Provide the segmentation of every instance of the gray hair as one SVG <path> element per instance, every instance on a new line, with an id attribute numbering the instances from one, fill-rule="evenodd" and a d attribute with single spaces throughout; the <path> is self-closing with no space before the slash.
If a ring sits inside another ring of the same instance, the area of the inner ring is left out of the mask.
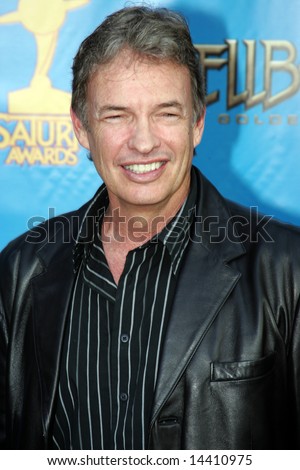
<path id="1" fill-rule="evenodd" d="M 85 128 L 88 128 L 86 95 L 89 81 L 99 65 L 110 63 L 123 49 L 130 49 L 137 55 L 146 57 L 152 60 L 172 61 L 188 68 L 191 79 L 194 115 L 195 122 L 203 114 L 205 107 L 205 82 L 199 59 L 199 53 L 192 43 L 189 29 L 186 20 L 180 14 L 164 8 L 155 8 L 134 6 L 122 9 L 110 15 L 98 26 L 94 32 L 83 41 L 74 59 L 73 66 L 72 99 L 72 108 L 81 121 Z"/>

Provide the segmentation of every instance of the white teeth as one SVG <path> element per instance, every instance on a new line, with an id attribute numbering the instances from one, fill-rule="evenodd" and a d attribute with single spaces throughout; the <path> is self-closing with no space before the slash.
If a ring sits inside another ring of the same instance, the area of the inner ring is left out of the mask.
<path id="1" fill-rule="evenodd" d="M 165 162 L 154 162 L 156 163 L 142 164 L 138 164 L 128 165 L 124 166 L 124 168 L 138 174 L 146 173 L 152 171 L 159 169 L 164 163 Z"/>

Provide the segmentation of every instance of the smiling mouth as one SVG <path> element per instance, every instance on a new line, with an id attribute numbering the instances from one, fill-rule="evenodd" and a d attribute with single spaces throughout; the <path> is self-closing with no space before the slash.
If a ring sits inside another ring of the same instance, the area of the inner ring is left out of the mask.
<path id="1" fill-rule="evenodd" d="M 146 173 L 157 170 L 167 162 L 156 162 L 154 163 L 145 164 L 141 164 L 125 165 L 124 167 L 125 169 L 137 174 L 141 174 Z"/>

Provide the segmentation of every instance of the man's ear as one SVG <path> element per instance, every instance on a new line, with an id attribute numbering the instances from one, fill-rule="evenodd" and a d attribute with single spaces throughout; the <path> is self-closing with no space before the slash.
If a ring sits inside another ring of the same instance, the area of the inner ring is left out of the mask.
<path id="1" fill-rule="evenodd" d="M 205 108 L 202 114 L 195 124 L 193 132 L 194 132 L 194 149 L 201 141 L 204 129 L 205 119 L 206 112 L 206 108 Z"/>
<path id="2" fill-rule="evenodd" d="M 80 144 L 82 146 L 88 150 L 90 150 L 88 137 L 87 132 L 81 121 L 78 117 L 74 110 L 71 107 L 70 112 L 70 114 L 73 126 L 74 132 L 78 141 Z"/>

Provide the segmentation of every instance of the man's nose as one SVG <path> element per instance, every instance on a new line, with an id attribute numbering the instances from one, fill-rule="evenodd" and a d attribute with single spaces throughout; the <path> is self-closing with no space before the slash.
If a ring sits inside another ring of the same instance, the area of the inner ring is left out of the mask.
<path id="1" fill-rule="evenodd" d="M 142 154 L 148 154 L 154 149 L 160 146 L 160 140 L 155 129 L 154 130 L 154 125 L 150 122 L 148 118 L 144 118 L 136 121 L 133 127 L 128 144 L 129 148 L 137 151 Z"/>

